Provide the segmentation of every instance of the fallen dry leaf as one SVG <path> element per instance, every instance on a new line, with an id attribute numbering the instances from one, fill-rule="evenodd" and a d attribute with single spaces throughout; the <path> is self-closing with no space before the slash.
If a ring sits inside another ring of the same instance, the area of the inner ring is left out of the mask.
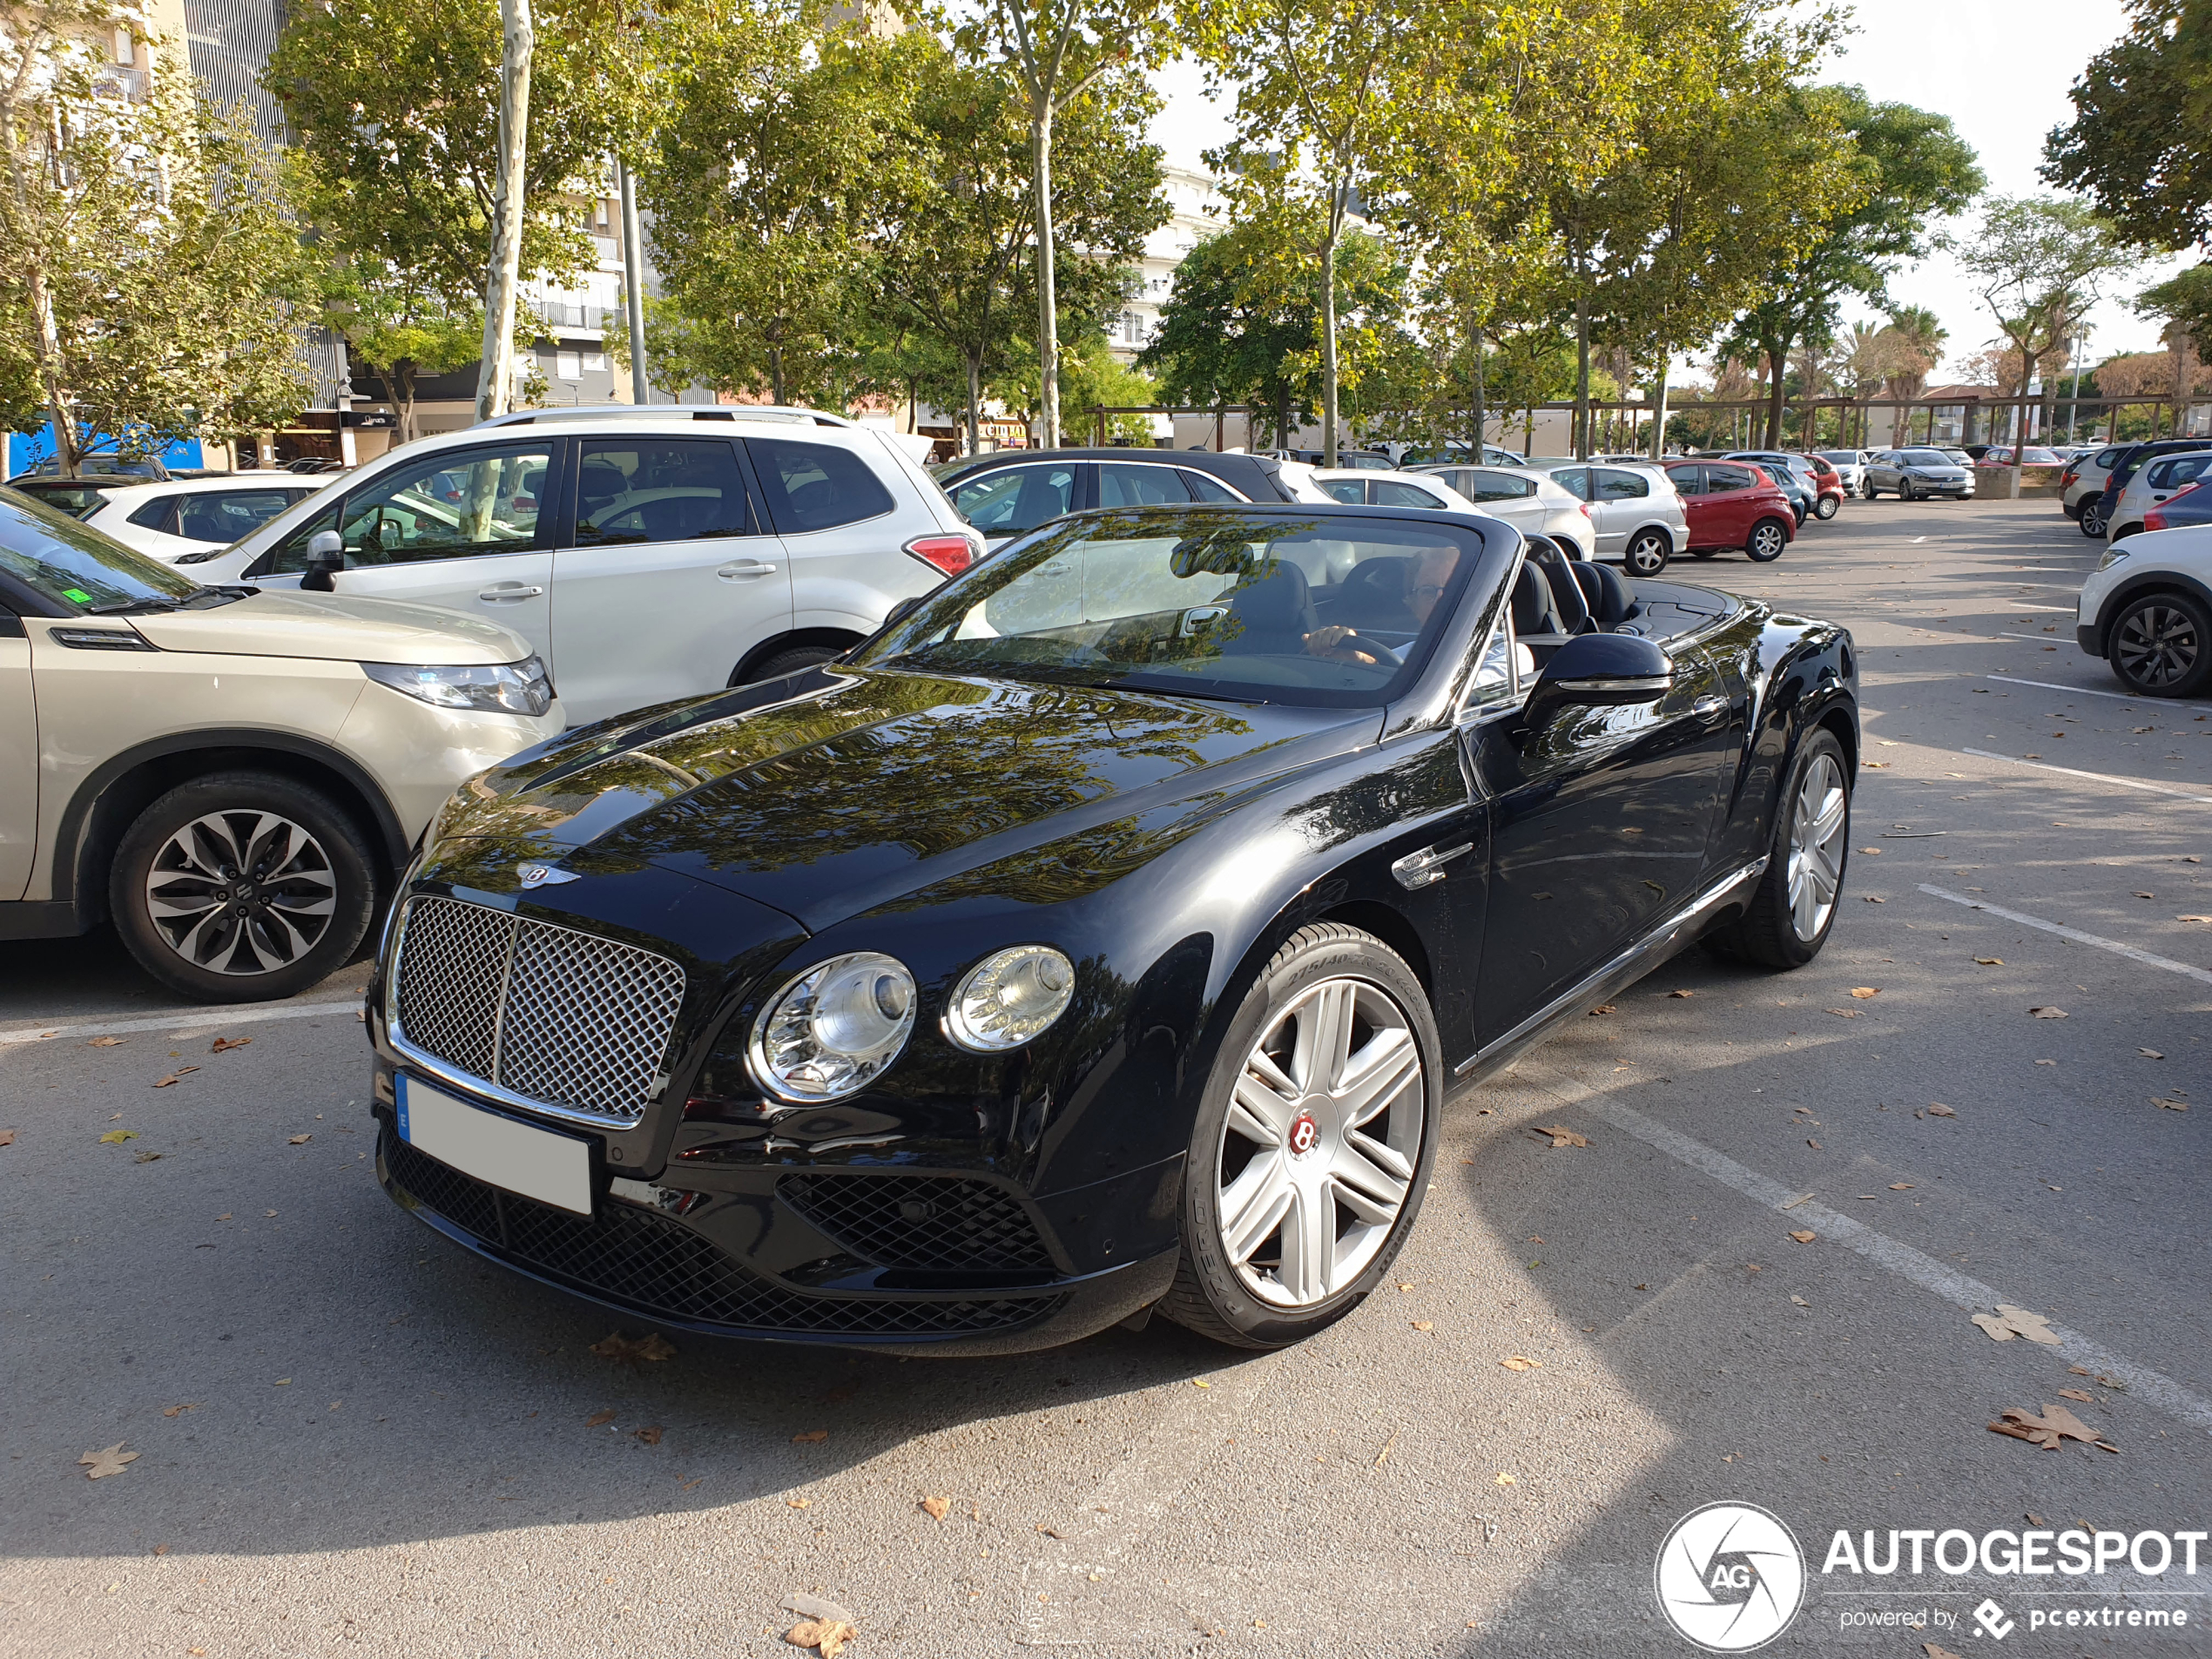
<path id="1" fill-rule="evenodd" d="M 605 1426 L 615 1420 L 617 1414 L 611 1408 L 597 1413 L 585 1420 L 585 1426 L 596 1428 Z"/>
<path id="2" fill-rule="evenodd" d="M 312 1139 L 312 1133 L 304 1133 L 288 1137 L 287 1143 L 293 1145 L 301 1145 L 309 1143 Z"/>
<path id="3" fill-rule="evenodd" d="M 1977 1313 L 1971 1316 L 1971 1322 L 1981 1328 L 1995 1341 L 2008 1341 L 2018 1336 L 2045 1345 L 2060 1345 L 2060 1339 L 2048 1329 L 2047 1317 L 2008 1304 L 1998 1304 L 1996 1314 Z"/>
<path id="4" fill-rule="evenodd" d="M 1852 998 L 1863 1001 L 1871 999 L 1880 995 L 1880 988 L 1861 987 L 1852 988 L 1849 994 Z"/>
<path id="5" fill-rule="evenodd" d="M 2119 1449 L 2102 1440 L 2065 1406 L 2045 1405 L 2039 1414 L 2022 1408 L 2009 1408 L 2000 1413 L 2000 1420 L 1986 1426 L 1993 1432 L 2030 1441 L 2047 1450 L 2059 1450 L 2064 1439 L 2072 1438 L 2114 1453 Z"/>
<path id="6" fill-rule="evenodd" d="M 1806 1143 L 1811 1150 L 1824 1150 L 1817 1140 L 1809 1137 Z"/>
<path id="7" fill-rule="evenodd" d="M 1862 855 L 1879 856 L 1883 850 L 1875 846 L 1865 846 L 1858 849 Z"/>
<path id="8" fill-rule="evenodd" d="M 105 1132 L 98 1137 L 101 1143 L 112 1144 L 119 1144 L 134 1138 L 138 1138 L 138 1132 L 125 1130 L 117 1130 Z"/>
<path id="9" fill-rule="evenodd" d="M 2175 921 L 2187 923 L 2212 923 L 2212 915 L 2193 914 L 2186 914 L 2176 916 Z"/>
<path id="10" fill-rule="evenodd" d="M 855 1635 L 854 1626 L 840 1621 L 806 1621 L 793 1626 L 784 1639 L 795 1647 L 816 1649 L 826 1659 L 833 1659 Z"/>
<path id="11" fill-rule="evenodd" d="M 635 1368 L 642 1368 L 643 1363 L 662 1361 L 675 1356 L 677 1351 L 666 1339 L 656 1332 L 639 1339 L 627 1338 L 617 1331 L 600 1342 L 590 1345 L 590 1352 L 613 1360 L 628 1363 Z"/>
<path id="12" fill-rule="evenodd" d="M 1866 902 L 1879 904 L 1886 901 L 1885 898 L 1873 895 L 1862 895 L 1863 900 Z"/>
<path id="13" fill-rule="evenodd" d="M 119 1036 L 104 1035 L 89 1040 L 85 1046 L 105 1047 L 120 1046 L 126 1040 Z"/>
<path id="14" fill-rule="evenodd" d="M 648 1426 L 634 1431 L 634 1437 L 646 1446 L 656 1446 L 661 1443 L 664 1434 L 664 1428 L 659 1426 Z"/>
<path id="15" fill-rule="evenodd" d="M 2029 1010 L 2032 1016 L 2040 1019 L 2061 1019 L 2068 1017 L 2066 1011 L 2054 1006 L 2032 1007 Z"/>
<path id="16" fill-rule="evenodd" d="M 1792 1294 L 1791 1300 L 1796 1305 L 1802 1308 L 1809 1308 L 1811 1304 L 1800 1295 Z"/>
<path id="17" fill-rule="evenodd" d="M 1616 1010 L 1615 1005 L 1607 1004 L 1595 1007 L 1587 1011 L 1591 1017 L 1614 1014 Z"/>
<path id="18" fill-rule="evenodd" d="M 1976 956 L 1973 960 L 1979 965 L 2005 965 L 2001 958 Z"/>
<path id="19" fill-rule="evenodd" d="M 155 1082 L 151 1087 L 159 1089 L 172 1086 L 179 1082 L 183 1076 L 197 1071 L 199 1068 L 195 1066 L 185 1066 Z"/>
<path id="20" fill-rule="evenodd" d="M 171 1407 L 165 1408 L 162 1414 L 166 1418 L 174 1418 L 185 1412 L 197 1408 L 201 1402 L 185 1402 Z"/>
<path id="21" fill-rule="evenodd" d="M 108 1447 L 84 1453 L 78 1460 L 81 1466 L 89 1466 L 86 1479 L 94 1480 L 125 1472 L 125 1466 L 139 1458 L 140 1453 L 124 1451 L 126 1440 Z"/>
<path id="22" fill-rule="evenodd" d="M 1865 769 L 1886 769 L 1892 767 L 1894 763 L 1880 761 L 1865 761 L 1861 763 L 1862 767 Z"/>
<path id="23" fill-rule="evenodd" d="M 1942 1647 L 1938 1643 L 1925 1641 L 1923 1644 L 1924 1651 L 1924 1659 L 1960 1659 L 1960 1656 Z"/>
<path id="24" fill-rule="evenodd" d="M 827 1429 L 818 1429 L 794 1434 L 792 1438 L 792 1443 L 812 1444 L 824 1442 L 829 1434 Z"/>
<path id="25" fill-rule="evenodd" d="M 1817 1235 L 1811 1230 L 1791 1231 L 1788 1236 L 1797 1243 L 1807 1244 L 1814 1241 Z"/>
<path id="26" fill-rule="evenodd" d="M 1412 1328 L 1419 1332 L 1428 1332 L 1433 1330 L 1433 1325 L 1432 1321 L 1421 1320 L 1410 1321 Z"/>
<path id="27" fill-rule="evenodd" d="M 159 1160 L 165 1156 L 161 1153 L 150 1150 L 143 1150 L 135 1155 L 134 1163 L 145 1163 Z"/>
<path id="28" fill-rule="evenodd" d="M 1588 1147 L 1591 1143 L 1588 1137 L 1563 1125 L 1555 1124 L 1548 1126 L 1534 1126 L 1532 1132 L 1541 1136 L 1549 1136 L 1553 1147 Z"/>
<path id="29" fill-rule="evenodd" d="M 1679 988 L 1669 991 L 1667 995 L 1671 998 L 1686 999 L 1693 997 L 1696 994 L 1694 990 L 1683 988 Z"/>
<path id="30" fill-rule="evenodd" d="M 1926 1109 L 1929 1115 L 1937 1116 L 1955 1117 L 1957 1114 L 1953 1109 L 1947 1105 L 1939 1103 L 1929 1105 Z"/>
<path id="31" fill-rule="evenodd" d="M 800 1510 L 811 1507 L 811 1500 L 802 1497 L 786 1499 L 787 1507 Z"/>
<path id="32" fill-rule="evenodd" d="M 1861 1017 L 1863 1010 L 1852 1009 L 1831 1008 L 1824 1011 L 1839 1017 L 1849 1018 Z"/>
<path id="33" fill-rule="evenodd" d="M 1503 1368 L 1517 1372 L 1523 1372 L 1541 1367 L 1541 1363 L 1519 1354 L 1514 1354 L 1503 1359 L 1500 1363 Z"/>
<path id="34" fill-rule="evenodd" d="M 2179 1100 L 2159 1097 L 2152 1097 L 2152 1103 L 2163 1109 L 2185 1113 L 2188 1109 L 2188 1103 Z"/>
<path id="35" fill-rule="evenodd" d="M 250 1037 L 227 1038 L 218 1036 L 214 1041 L 210 1050 L 211 1054 L 220 1054 L 228 1050 L 250 1045 L 253 1040 Z"/>
<path id="36" fill-rule="evenodd" d="M 1914 1190 L 1914 1184 L 1901 1183 L 1891 1184 L 1889 1190 L 1899 1191 Z"/>
<path id="37" fill-rule="evenodd" d="M 2062 1397 L 2083 1403 L 2094 1403 L 2094 1397 L 2087 1391 L 2073 1389 L 2061 1389 L 2056 1392 Z"/>
<path id="38" fill-rule="evenodd" d="M 1499 1487 L 1510 1487 L 1517 1484 L 1516 1477 L 1508 1473 L 1501 1472 L 1495 1476 L 1494 1484 Z"/>
<path id="39" fill-rule="evenodd" d="M 14 1143 L 17 1131 L 12 1129 L 0 1130 L 0 1147 Z"/>
<path id="40" fill-rule="evenodd" d="M 2156 897 L 2153 892 L 2136 890 L 2133 895 L 2138 898 L 2148 900 Z"/>
<path id="41" fill-rule="evenodd" d="M 946 1499 L 935 1497 L 926 1497 L 920 1501 L 920 1507 L 934 1520 L 941 1523 L 949 1511 L 949 1502 Z"/>

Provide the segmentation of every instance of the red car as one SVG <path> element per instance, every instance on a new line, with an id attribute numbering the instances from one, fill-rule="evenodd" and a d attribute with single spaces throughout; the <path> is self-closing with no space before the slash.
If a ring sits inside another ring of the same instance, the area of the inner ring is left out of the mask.
<path id="1" fill-rule="evenodd" d="M 1789 500 L 1764 469 L 1743 462 L 1669 462 L 1666 469 L 1682 498 L 1689 522 L 1689 550 L 1695 557 L 1708 558 L 1721 551 L 1740 548 L 1756 563 L 1776 560 L 1794 538 L 1795 517 Z"/>
<path id="2" fill-rule="evenodd" d="M 1824 522 L 1835 517 L 1847 496 L 1841 473 L 1825 456 L 1818 454 L 1807 454 L 1803 456 L 1816 475 L 1818 491 L 1812 510 L 1815 517 Z"/>

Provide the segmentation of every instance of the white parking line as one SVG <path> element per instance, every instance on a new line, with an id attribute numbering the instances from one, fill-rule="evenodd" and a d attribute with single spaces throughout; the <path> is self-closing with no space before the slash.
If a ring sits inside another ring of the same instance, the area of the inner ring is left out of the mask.
<path id="1" fill-rule="evenodd" d="M 1801 1190 L 1788 1187 L 1693 1139 L 1547 1067 L 1523 1067 L 1517 1074 L 1561 1102 L 1580 1106 L 1678 1161 L 1699 1170 L 1763 1206 L 1778 1212 L 1800 1197 Z M 1991 1312 L 2008 1296 L 1848 1217 L 1815 1203 L 1798 1203 L 1788 1211 L 1793 1224 L 1838 1243 L 1967 1312 Z M 2212 1431 L 2212 1402 L 2154 1370 L 2106 1349 L 2083 1334 L 2053 1322 L 2048 1328 L 2060 1339 L 2057 1357 L 2123 1380 L 2131 1396 L 2151 1404 L 2191 1426 Z"/>
<path id="2" fill-rule="evenodd" d="M 123 1020 L 22 1027 L 0 1032 L 0 1048 L 52 1040 L 159 1030 L 191 1035 L 219 1027 L 334 1015 L 360 1008 L 362 1000 L 360 992 L 315 1001 L 187 1008 L 160 1015 Z"/>
<path id="3" fill-rule="evenodd" d="M 2054 645 L 2056 636 L 2028 635 L 2009 632 L 2000 632 L 1996 637 L 2022 640 L 2048 645 Z"/>
<path id="4" fill-rule="evenodd" d="M 1960 752 L 1974 756 L 2111 785 L 2160 793 L 2201 804 L 2212 806 L 2212 798 L 2196 795 L 2186 790 L 2149 781 L 2087 772 L 1962 745 Z"/>
<path id="5" fill-rule="evenodd" d="M 2121 954 L 2144 964 L 2181 974 L 2212 985 L 2212 972 L 2149 953 L 2126 944 L 1976 899 L 1926 883 L 1919 886 L 1921 892 L 1972 908 L 1979 909 L 2005 919 Z"/>
<path id="6" fill-rule="evenodd" d="M 2155 699 L 2131 694 L 2116 693 L 2097 689 L 2028 680 L 2000 673 L 1985 674 L 1982 678 L 2006 684 L 2027 685 L 2076 694 L 2098 696 L 2155 707 L 2161 705 L 2174 707 L 2205 708 L 2212 705 L 2180 699 Z"/>

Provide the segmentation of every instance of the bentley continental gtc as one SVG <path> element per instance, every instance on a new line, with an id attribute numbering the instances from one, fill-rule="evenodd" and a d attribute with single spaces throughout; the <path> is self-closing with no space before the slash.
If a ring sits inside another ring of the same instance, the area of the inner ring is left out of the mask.
<path id="1" fill-rule="evenodd" d="M 1271 502 L 1103 509 L 1053 521 L 900 610 L 836 662 L 570 732 L 480 775 L 439 815 L 392 908 L 369 997 L 381 1179 L 395 1201 L 451 1240 L 525 1275 L 675 1329 L 899 1351 L 1002 1352 L 1055 1345 L 1156 1311 L 1225 1344 L 1283 1345 L 1345 1316 L 1382 1280 L 1420 1209 L 1449 1090 L 1482 1077 L 1691 942 L 1773 970 L 1807 963 L 1828 938 L 1843 882 L 1859 738 L 1854 645 L 1844 630 L 1703 587 L 1628 577 L 1480 514 Z"/>

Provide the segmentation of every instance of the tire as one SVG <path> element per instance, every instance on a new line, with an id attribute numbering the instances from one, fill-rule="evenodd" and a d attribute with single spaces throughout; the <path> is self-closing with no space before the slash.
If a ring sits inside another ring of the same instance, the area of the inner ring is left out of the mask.
<path id="1" fill-rule="evenodd" d="M 1301 928 L 1271 958 L 1230 1022 L 1197 1112 L 1182 1198 L 1183 1251 L 1174 1284 L 1159 1311 L 1195 1332 L 1238 1348 L 1272 1349 L 1300 1341 L 1344 1317 L 1380 1284 L 1413 1225 L 1435 1157 L 1446 1076 L 1437 1030 L 1421 984 L 1401 960 L 1373 936 L 1338 923 Z M 1341 1130 L 1325 1091 L 1291 1097 L 1295 1088 L 1386 1066 L 1393 1080 L 1382 1106 Z M 1307 1022 L 1318 1025 L 1332 1014 L 1349 1017 L 1345 1053 L 1294 1079 Z M 1313 1219 L 1318 1250 L 1299 1251 L 1294 1228 L 1301 1217 Z"/>
<path id="2" fill-rule="evenodd" d="M 1690 549 L 1692 557 L 1701 560 L 1709 560 L 1716 556 L 1722 550 L 1711 548 Z"/>
<path id="3" fill-rule="evenodd" d="M 1790 536 L 1779 519 L 1767 517 L 1755 524 L 1747 538 L 1744 550 L 1748 557 L 1757 563 L 1770 563 L 1779 558 L 1790 543 Z"/>
<path id="4" fill-rule="evenodd" d="M 2114 545 L 2130 536 L 2142 532 L 2143 527 L 2140 523 L 2122 526 L 2110 535 L 2107 538 L 2108 543 Z"/>
<path id="5" fill-rule="evenodd" d="M 1898 493 L 1900 501 L 1907 502 L 1917 502 L 1920 497 L 1915 487 L 1908 481 L 1900 482 Z"/>
<path id="6" fill-rule="evenodd" d="M 1769 862 L 1745 914 L 1705 940 L 1708 948 L 1719 955 L 1782 971 L 1803 967 L 1817 956 L 1832 927 L 1840 902 L 1849 853 L 1850 783 L 1842 748 L 1832 732 L 1817 728 L 1802 742 L 1779 798 Z"/>
<path id="7" fill-rule="evenodd" d="M 1879 499 L 1879 491 L 1871 482 L 1865 485 L 1862 492 L 1864 499 L 1871 502 Z"/>
<path id="8" fill-rule="evenodd" d="M 291 779 L 266 772 L 226 771 L 174 787 L 145 807 L 122 837 L 110 876 L 110 905 L 118 932 L 143 969 L 169 989 L 206 1004 L 285 999 L 316 983 L 351 960 L 370 926 L 376 902 L 374 862 L 354 821 L 326 794 Z"/>
<path id="9" fill-rule="evenodd" d="M 2141 594 L 2127 601 L 2115 616 L 2107 634 L 2107 660 L 2116 677 L 2137 694 L 2164 698 L 2196 696 L 2212 678 L 2212 611 L 2194 596 L 2175 590 Z"/>
<path id="10" fill-rule="evenodd" d="M 1837 497 L 1824 495 L 1818 498 L 1814 509 L 1815 516 L 1824 522 L 1832 520 L 1840 509 L 1840 500 Z"/>
<path id="11" fill-rule="evenodd" d="M 2105 536 L 2106 522 L 2101 502 L 2091 501 L 2085 502 L 2077 522 L 2077 527 L 2084 536 L 2101 540 Z"/>
<path id="12" fill-rule="evenodd" d="M 1645 529 L 1631 536 L 1623 552 L 1623 564 L 1632 577 L 1656 577 L 1665 570 L 1671 556 L 1671 539 L 1660 530 Z"/>
<path id="13" fill-rule="evenodd" d="M 796 646 L 775 653 L 751 668 L 749 671 L 734 671 L 728 683 L 731 686 L 759 683 L 784 677 L 836 658 L 840 653 L 837 648 L 819 644 Z"/>

